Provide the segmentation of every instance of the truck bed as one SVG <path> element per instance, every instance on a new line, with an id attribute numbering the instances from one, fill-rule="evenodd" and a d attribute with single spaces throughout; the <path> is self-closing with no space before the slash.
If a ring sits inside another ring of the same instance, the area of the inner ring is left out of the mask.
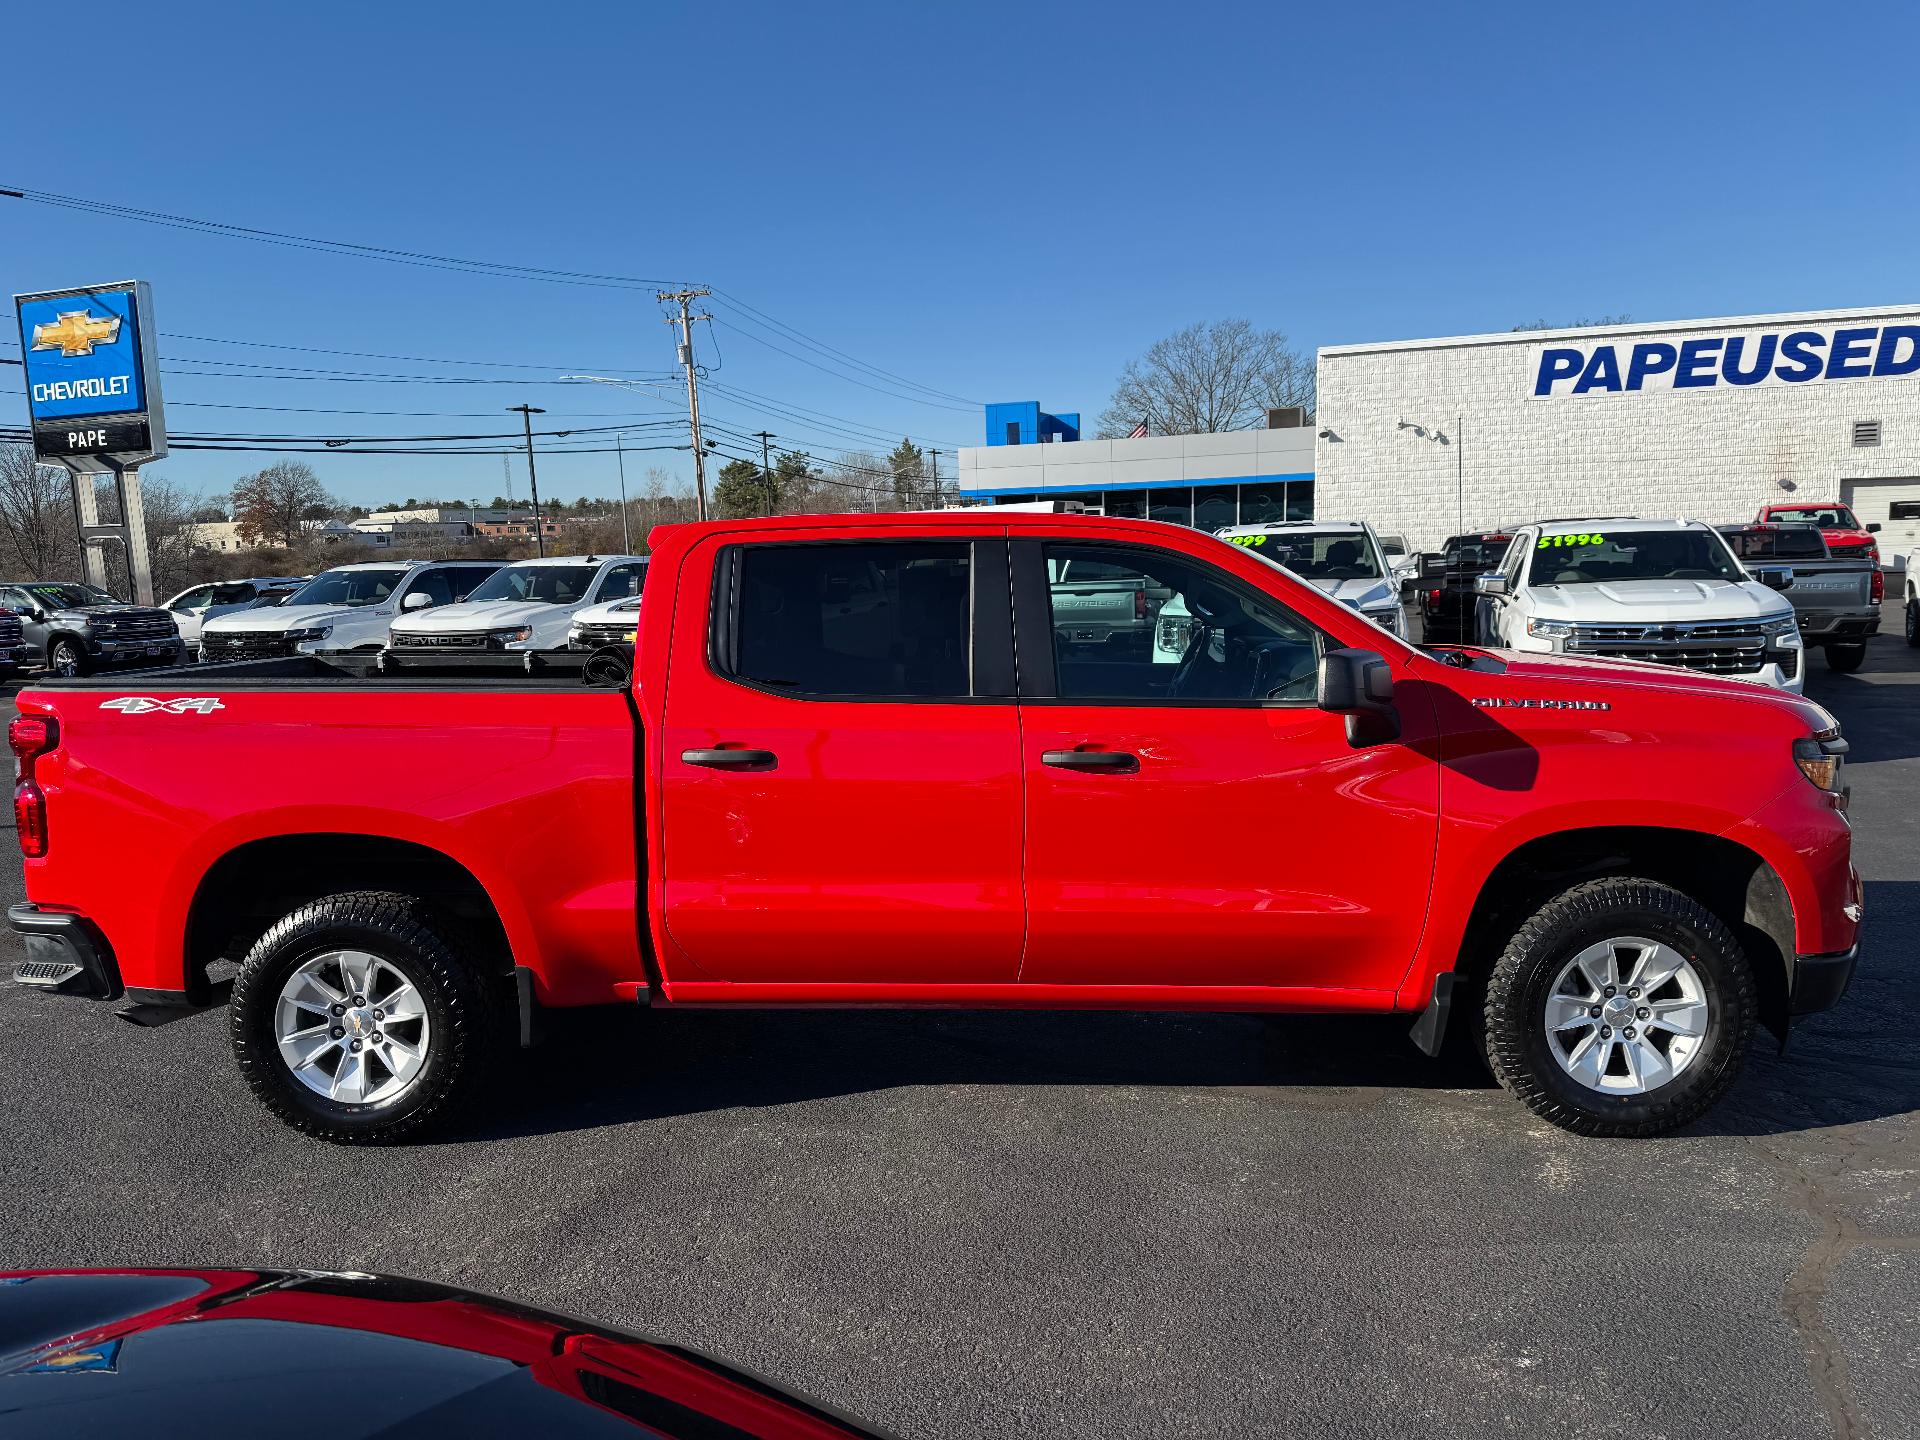
<path id="1" fill-rule="evenodd" d="M 625 683 L 588 678 L 589 651 L 551 651 L 462 657 L 458 662 L 439 657 L 400 660 L 384 655 L 298 656 L 214 663 L 118 669 L 83 677 L 39 677 L 22 686 L 23 690 L 206 691 L 364 688 L 469 690 L 473 688 L 552 691 L 623 688 Z"/>

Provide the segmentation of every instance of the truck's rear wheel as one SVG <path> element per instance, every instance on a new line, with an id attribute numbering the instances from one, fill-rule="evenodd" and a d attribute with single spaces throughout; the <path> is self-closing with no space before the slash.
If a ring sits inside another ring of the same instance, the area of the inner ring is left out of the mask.
<path id="1" fill-rule="evenodd" d="M 1643 879 L 1616 877 L 1582 883 L 1551 899 L 1519 928 L 1488 978 L 1484 1003 L 1485 1055 L 1498 1081 L 1538 1115 L 1574 1133 L 1598 1136 L 1651 1136 L 1683 1125 L 1706 1111 L 1732 1083 L 1748 1048 L 1756 1006 L 1753 975 L 1737 940 L 1719 917 L 1672 887 Z"/>
<path id="2" fill-rule="evenodd" d="M 502 1036 L 502 985 L 449 940 L 449 930 L 414 897 L 384 892 L 352 892 L 318 899 L 283 918 L 254 944 L 234 984 L 230 1036 L 240 1070 L 259 1099 L 276 1114 L 305 1133 L 340 1143 L 383 1143 L 415 1134 L 459 1109 L 483 1080 Z"/>
<path id="3" fill-rule="evenodd" d="M 1920 599 L 1909 598 L 1906 602 L 1904 632 L 1906 642 L 1909 647 L 1920 648 Z"/>
<path id="4" fill-rule="evenodd" d="M 1825 647 L 1825 657 L 1830 670 L 1840 673 L 1851 673 L 1858 670 L 1864 662 L 1867 646 L 1863 643 L 1830 644 Z"/>

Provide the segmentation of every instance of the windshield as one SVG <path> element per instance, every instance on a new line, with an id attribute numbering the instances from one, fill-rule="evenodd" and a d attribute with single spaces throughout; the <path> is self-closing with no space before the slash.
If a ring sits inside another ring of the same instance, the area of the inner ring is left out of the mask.
<path id="1" fill-rule="evenodd" d="M 1788 508 L 1775 507 L 1769 511 L 1768 518 L 1772 520 L 1816 525 L 1822 529 L 1860 529 L 1859 523 L 1849 507 L 1842 505 L 1820 505 Z"/>
<path id="2" fill-rule="evenodd" d="M 1443 548 L 1443 562 L 1447 568 L 1468 569 L 1491 569 L 1499 565 L 1511 541 L 1511 537 L 1504 535 L 1450 536 Z"/>
<path id="3" fill-rule="evenodd" d="M 1342 580 L 1378 578 L 1381 574 L 1371 545 L 1363 532 L 1292 530 L 1283 532 L 1221 536 L 1229 542 L 1282 566 L 1301 578 Z"/>
<path id="4" fill-rule="evenodd" d="M 63 609 L 119 603 L 112 595 L 96 587 L 82 584 L 40 583 L 22 587 L 42 604 L 51 609 Z"/>
<path id="5" fill-rule="evenodd" d="M 386 598 L 406 573 L 404 568 L 371 570 L 335 570 L 322 573 L 288 597 L 283 603 L 294 605 L 322 604 L 355 607 L 377 604 Z"/>
<path id="6" fill-rule="evenodd" d="M 1567 585 L 1665 579 L 1715 579 L 1738 581 L 1746 578 L 1718 534 L 1703 530 L 1597 532 L 1541 536 L 1536 540 L 1530 579 L 1534 585 Z"/>
<path id="7" fill-rule="evenodd" d="M 597 570 L 596 566 L 579 564 L 555 565 L 508 566 L 497 571 L 468 595 L 469 602 L 506 601 L 564 604 L 576 604 L 586 598 Z"/>

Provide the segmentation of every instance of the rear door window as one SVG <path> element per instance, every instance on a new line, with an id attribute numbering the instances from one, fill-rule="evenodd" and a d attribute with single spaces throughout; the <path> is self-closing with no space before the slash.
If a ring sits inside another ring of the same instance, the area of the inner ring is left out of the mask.
<path id="1" fill-rule="evenodd" d="M 832 544 L 755 544 L 736 549 L 730 623 L 717 612 L 725 633 L 716 635 L 716 656 L 723 674 L 785 695 L 840 698 L 957 699 L 970 697 L 970 548 L 965 542 L 901 542 Z"/>

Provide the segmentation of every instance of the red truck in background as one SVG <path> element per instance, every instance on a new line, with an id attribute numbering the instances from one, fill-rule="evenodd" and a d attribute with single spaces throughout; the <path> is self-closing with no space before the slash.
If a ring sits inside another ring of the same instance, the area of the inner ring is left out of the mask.
<path id="1" fill-rule="evenodd" d="M 353 1143 L 407 1136 L 471 1100 L 518 1026 L 524 1044 L 541 1009 L 618 1002 L 673 1006 L 942 1006 L 1403 1013 L 1430 1054 L 1462 1009 L 1498 1080 L 1542 1117 L 1582 1134 L 1652 1135 L 1698 1116 L 1732 1083 L 1753 1031 L 1835 1003 L 1851 979 L 1860 913 L 1837 725 L 1802 698 L 1663 666 L 1409 645 L 1249 550 L 1156 522 L 982 511 L 727 522 L 657 529 L 627 688 L 523 676 L 439 678 L 307 657 L 39 683 L 18 696 L 16 813 L 30 902 L 9 913 L 29 952 L 17 978 L 50 990 L 133 1001 L 133 1016 L 209 1002 L 212 964 L 239 959 L 229 1022 L 239 1069 L 268 1108 L 310 1134 Z M 1056 615 L 1050 577 L 1085 563 L 1182 599 L 1192 624 L 1180 653 L 1078 644 Z"/>
<path id="2" fill-rule="evenodd" d="M 1837 502 L 1817 502 L 1793 501 L 1764 504 L 1755 517 L 1755 524 L 1812 524 L 1820 529 L 1833 558 L 1870 558 L 1876 565 L 1879 560 L 1878 541 L 1874 538 L 1881 528 L 1878 523 L 1862 525 L 1848 505 Z"/>

